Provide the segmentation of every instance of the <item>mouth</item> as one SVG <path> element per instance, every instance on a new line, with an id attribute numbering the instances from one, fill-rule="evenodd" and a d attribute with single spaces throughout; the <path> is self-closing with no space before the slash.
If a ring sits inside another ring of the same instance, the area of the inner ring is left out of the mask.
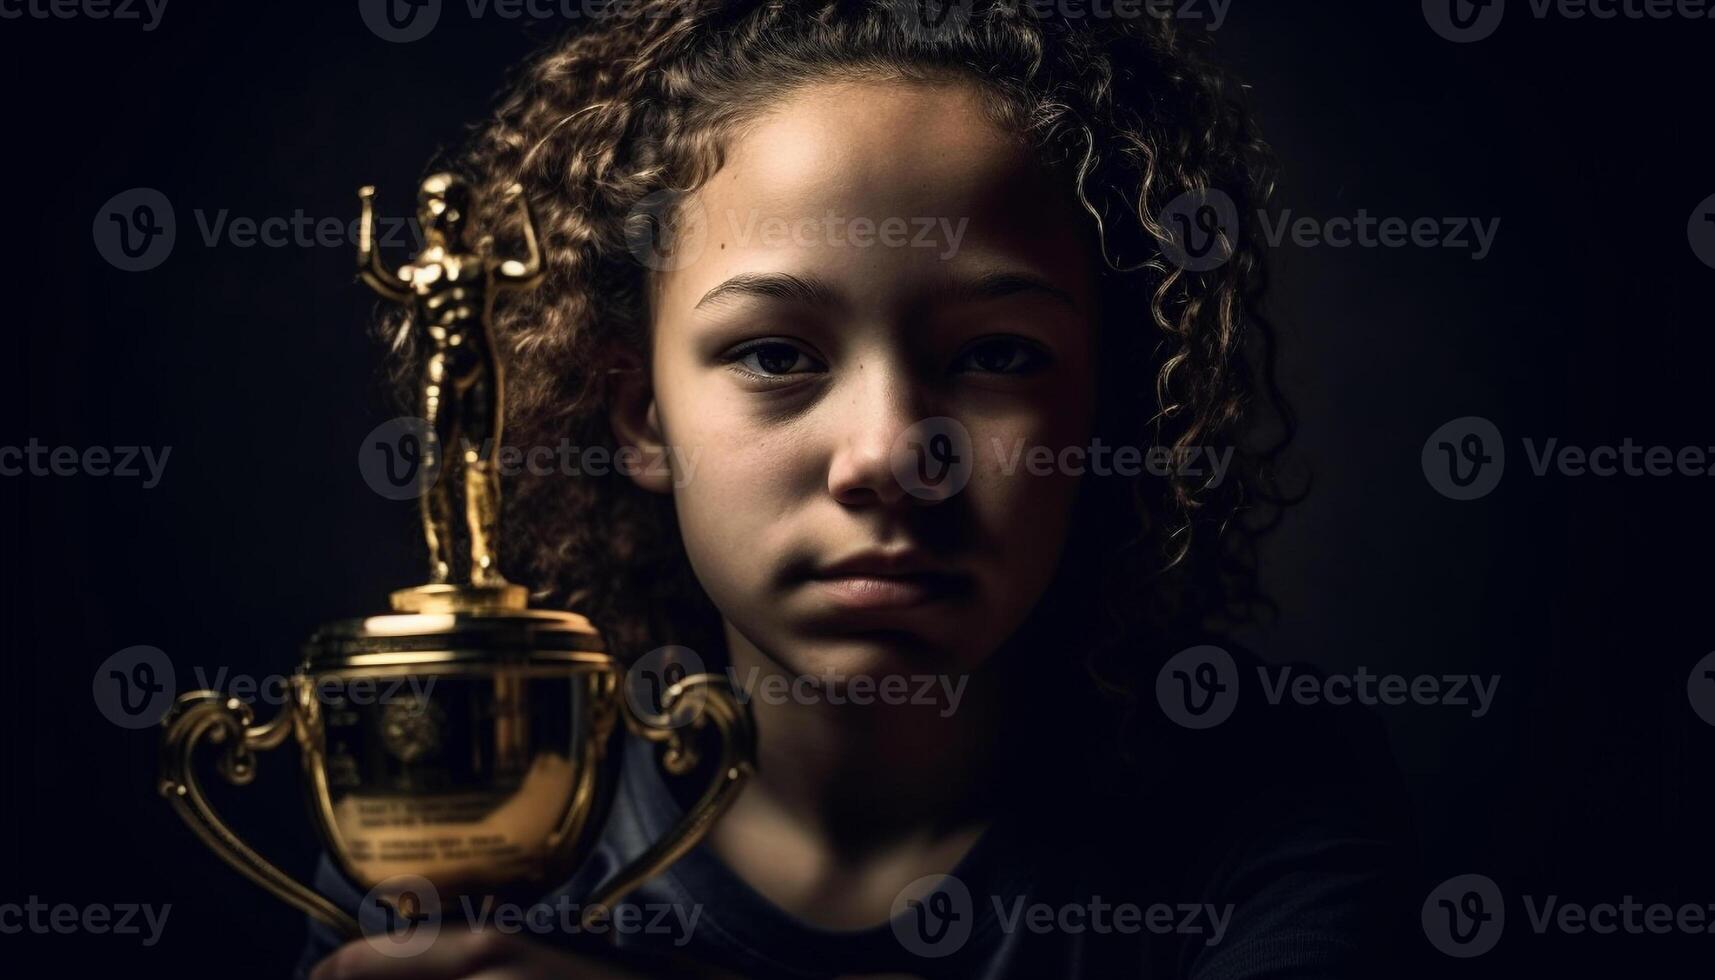
<path id="1" fill-rule="evenodd" d="M 869 552 L 835 562 L 810 573 L 808 586 L 837 607 L 850 610 L 907 609 L 962 596 L 969 592 L 972 583 L 969 575 L 953 571 L 930 560 L 922 552 L 907 551 L 890 553 Z"/>
<path id="2" fill-rule="evenodd" d="M 909 608 L 955 597 L 965 592 L 968 581 L 964 576 L 937 574 L 915 574 L 891 576 L 867 575 L 852 575 L 813 578 L 810 586 L 835 604 L 848 609 L 868 610 Z"/>

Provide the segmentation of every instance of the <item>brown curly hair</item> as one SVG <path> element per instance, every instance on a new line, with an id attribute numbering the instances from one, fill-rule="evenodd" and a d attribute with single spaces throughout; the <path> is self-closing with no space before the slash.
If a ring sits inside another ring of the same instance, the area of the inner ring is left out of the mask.
<path id="1" fill-rule="evenodd" d="M 1292 426 L 1272 380 L 1272 334 L 1257 308 L 1265 274 L 1249 223 L 1273 191 L 1272 165 L 1236 82 L 1212 63 L 1207 34 L 1155 16 L 1105 19 L 1043 16 L 1014 1 L 963 0 L 959 16 L 937 31 L 913 31 L 899 15 L 913 0 L 617 0 L 604 15 L 535 55 L 453 168 L 468 175 L 482 201 L 519 182 L 533 204 L 544 252 L 545 284 L 496 312 L 495 342 L 507 367 L 507 446 L 615 446 L 607 415 L 607 379 L 618 350 L 649 356 L 648 270 L 627 247 L 642 200 L 694 189 L 721 165 L 724 135 L 793 86 L 834 78 L 965 79 L 985 93 L 994 119 L 1034 145 L 1046 165 L 1073 185 L 1102 246 L 1105 344 L 1099 434 L 1114 444 L 1234 448 L 1228 479 L 1216 486 L 1191 476 L 1086 480 L 1064 568 L 1096 569 L 1096 586 L 1059 590 L 1087 597 L 1099 634 L 1086 639 L 1092 671 L 1112 684 L 1138 667 L 1137 636 L 1160 642 L 1258 609 L 1254 543 L 1283 503 L 1270 467 Z M 591 616 L 623 657 L 672 641 L 718 651 L 720 619 L 689 570 L 670 499 L 642 491 L 625 476 L 509 476 L 506 567 L 539 589 L 538 600 L 570 605 Z M 1209 271 L 1186 271 L 1163 258 L 1161 208 L 1180 194 L 1218 188 L 1237 204 L 1230 260 Z M 1263 414 L 1272 420 L 1267 443 L 1257 439 Z M 393 322 L 394 337 L 409 338 L 409 323 Z M 500 233 L 478 214 L 476 232 Z"/>

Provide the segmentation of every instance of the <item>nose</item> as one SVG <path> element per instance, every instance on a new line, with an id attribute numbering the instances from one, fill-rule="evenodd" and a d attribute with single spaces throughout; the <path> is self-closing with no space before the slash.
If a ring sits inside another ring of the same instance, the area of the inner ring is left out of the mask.
<path id="1" fill-rule="evenodd" d="M 828 469 L 828 492 L 840 504 L 852 507 L 879 506 L 891 507 L 911 498 L 893 470 L 893 450 L 898 437 L 924 416 L 924 399 L 903 365 L 891 364 L 880 358 L 866 358 L 854 365 L 852 372 L 826 403 L 833 421 L 834 447 Z"/>

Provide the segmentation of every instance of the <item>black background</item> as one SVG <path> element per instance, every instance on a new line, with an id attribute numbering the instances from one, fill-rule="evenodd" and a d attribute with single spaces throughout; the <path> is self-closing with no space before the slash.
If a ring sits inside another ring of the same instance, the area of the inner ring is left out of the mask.
<path id="1" fill-rule="evenodd" d="M 1461 46 L 1434 35 L 1415 2 L 1332 4 L 1236 1 L 1217 41 L 1254 92 L 1264 130 L 1283 160 L 1280 207 L 1297 215 L 1500 218 L 1494 252 L 1481 262 L 1456 249 L 1276 248 L 1273 304 L 1284 334 L 1283 375 L 1303 424 L 1296 454 L 1315 487 L 1267 547 L 1265 570 L 1282 616 L 1256 643 L 1270 659 L 1306 659 L 1334 671 L 1499 674 L 1499 700 L 1490 715 L 1412 705 L 1380 709 L 1413 792 L 1425 855 L 1421 895 L 1454 873 L 1487 873 L 1508 896 L 1506 935 L 1492 954 L 1455 963 L 1418 940 L 1406 953 L 1429 970 L 1467 975 L 1708 974 L 1715 936 L 1533 935 L 1518 897 L 1715 904 L 1711 728 L 1690 711 L 1685 678 L 1709 649 L 1710 477 L 1535 477 L 1521 442 L 1715 446 L 1709 400 L 1711 270 L 1688 247 L 1686 222 L 1715 187 L 1708 109 L 1715 20 L 1538 20 L 1517 0 L 1495 37 Z M 172 903 L 160 945 L 109 935 L 0 936 L 0 962 L 218 975 L 285 976 L 301 942 L 302 922 L 204 851 L 155 794 L 156 736 L 108 724 L 90 698 L 94 667 L 120 648 L 146 643 L 168 651 L 187 690 L 197 668 L 262 675 L 289 671 L 299 644 L 320 621 L 370 611 L 419 572 L 414 508 L 371 493 L 354 465 L 362 436 L 394 413 L 381 388 L 380 352 L 365 333 L 372 297 L 353 281 L 350 248 L 207 245 L 195 216 L 352 218 L 357 184 L 378 183 L 384 214 L 403 215 L 426 162 L 480 119 L 511 65 L 565 25 L 471 17 L 455 2 L 426 40 L 389 44 L 364 27 L 354 3 L 242 4 L 172 0 L 157 30 L 105 20 L 0 20 L 5 95 L 3 388 L 24 397 L 0 422 L 0 445 L 172 446 L 161 486 L 111 478 L 5 477 L 0 604 L 0 902 Z M 1471 503 L 1446 500 L 1427 483 L 1418 456 L 1432 430 L 1466 414 L 1490 418 L 1507 439 L 1507 473 L 1495 493 Z M 175 206 L 179 232 L 172 256 L 151 272 L 119 272 L 96 252 L 91 228 L 104 201 L 134 186 L 160 189 Z M 223 799 L 262 851 L 306 871 L 313 853 L 290 750 L 265 758 L 256 786 Z"/>

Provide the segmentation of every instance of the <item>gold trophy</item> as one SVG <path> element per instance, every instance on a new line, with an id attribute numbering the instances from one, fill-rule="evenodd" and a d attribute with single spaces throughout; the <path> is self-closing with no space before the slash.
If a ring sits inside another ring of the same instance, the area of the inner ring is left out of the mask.
<path id="1" fill-rule="evenodd" d="M 754 767 L 754 736 L 748 714 L 717 674 L 692 675 L 668 686 L 653 711 L 621 696 L 621 668 L 584 615 L 527 607 L 527 590 L 503 578 L 496 561 L 500 484 L 495 460 L 482 447 L 500 447 L 503 381 L 488 325 L 497 292 L 533 288 L 542 276 L 533 218 L 516 184 L 501 203 L 517 211 L 525 254 L 521 259 L 496 259 L 487 238 L 474 247 L 464 239 L 473 203 L 469 185 L 447 173 L 425 179 L 418 204 L 426 248 L 398 272 L 386 270 L 373 247 L 373 187 L 360 189 L 359 275 L 389 300 L 412 303 L 412 326 L 427 340 L 419 405 L 430 432 L 417 472 L 431 568 L 429 584 L 392 593 L 392 613 L 328 624 L 314 634 L 292 679 L 290 703 L 271 720 L 256 726 L 250 705 L 212 690 L 184 694 L 163 720 L 160 791 L 193 831 L 221 857 L 271 893 L 353 939 L 362 933 L 354 917 L 255 853 L 214 810 L 196 780 L 193 755 L 204 742 L 219 747 L 218 771 L 239 786 L 253 780 L 257 753 L 297 740 L 312 823 L 345 876 L 409 918 L 421 897 L 389 882 L 427 879 L 438 895 L 536 897 L 564 881 L 579 865 L 605 820 L 618 772 L 609 745 L 618 722 L 663 749 L 661 763 L 673 775 L 689 774 L 699 763 L 699 736 L 712 721 L 722 745 L 711 783 L 675 830 L 599 887 L 585 902 L 584 923 L 589 926 L 618 899 L 692 849 L 735 798 Z M 454 525 L 454 490 L 463 483 L 465 531 Z"/>

